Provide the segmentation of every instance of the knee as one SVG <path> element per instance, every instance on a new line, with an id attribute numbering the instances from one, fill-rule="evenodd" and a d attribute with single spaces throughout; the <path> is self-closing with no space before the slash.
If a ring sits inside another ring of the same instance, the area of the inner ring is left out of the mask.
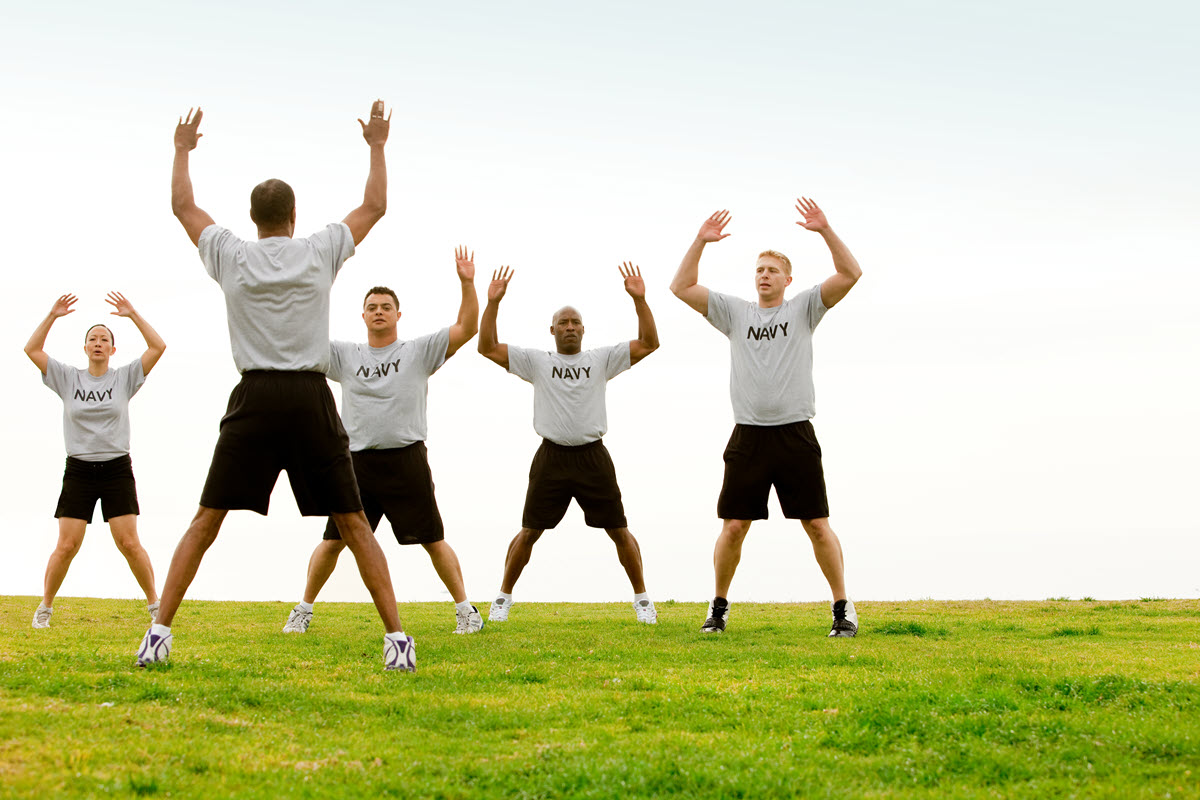
<path id="1" fill-rule="evenodd" d="M 139 553 L 142 549 L 136 533 L 124 533 L 122 534 L 114 534 L 114 541 L 120 553 L 124 556 L 128 557 Z"/>
<path id="2" fill-rule="evenodd" d="M 751 524 L 751 520 L 724 520 L 723 534 L 728 538 L 734 541 L 739 542 L 743 540 L 750 530 Z"/>
<path id="3" fill-rule="evenodd" d="M 616 544 L 622 544 L 630 541 L 637 542 L 627 527 L 606 529 L 607 534 Z"/>
<path id="4" fill-rule="evenodd" d="M 82 544 L 82 539 L 70 539 L 66 540 L 60 540 L 57 545 L 55 551 L 56 556 L 69 560 L 74 558 L 78 552 Z"/>
<path id="5" fill-rule="evenodd" d="M 818 542 L 835 538 L 827 518 L 816 518 L 818 519 L 803 520 L 801 521 L 805 531 L 814 542 Z"/>
<path id="6" fill-rule="evenodd" d="M 530 547 L 539 540 L 543 533 L 543 530 L 531 529 L 523 527 L 518 533 L 514 540 L 514 545 Z"/>

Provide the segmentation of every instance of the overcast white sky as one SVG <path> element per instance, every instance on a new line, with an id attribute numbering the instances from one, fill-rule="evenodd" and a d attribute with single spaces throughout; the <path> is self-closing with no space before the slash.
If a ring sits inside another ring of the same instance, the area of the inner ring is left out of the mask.
<path id="1" fill-rule="evenodd" d="M 450 324 L 458 308 L 453 246 L 474 247 L 482 297 L 491 268 L 507 263 L 517 270 L 499 320 L 502 341 L 551 349 L 546 316 L 567 302 L 582 310 L 592 347 L 634 337 L 637 323 L 616 268 L 625 259 L 642 265 L 663 348 L 609 385 L 610 446 L 653 598 L 708 599 L 722 451 L 730 430 L 727 341 L 666 288 L 699 223 L 716 208 L 732 210 L 731 237 L 705 253 L 702 283 L 751 297 L 754 254 L 769 247 L 791 255 L 798 288 L 820 282 L 833 268 L 819 237 L 795 227 L 794 197 L 813 196 L 864 267 L 864 279 L 816 332 L 817 431 L 824 449 L 833 525 L 844 545 L 850 594 L 860 599 L 1198 596 L 1200 528 L 1196 515 L 1200 335 L 1198 253 L 1200 13 L 1192 3 L 862 3 L 361 3 L 26 4 L 8 11 L 0 38 L 3 180 L 10 307 L 3 319 L 3 493 L 8 551 L 0 566 L 0 594 L 40 594 L 62 468 L 61 405 L 20 349 L 58 294 L 80 294 L 79 311 L 54 326 L 47 351 L 81 367 L 85 327 L 108 316 L 103 293 L 121 290 L 166 338 L 170 348 L 133 403 L 133 457 L 142 508 L 140 532 L 162 582 L 174 547 L 194 512 L 225 403 L 235 381 L 221 296 L 168 207 L 175 118 L 200 103 L 205 135 L 191 161 L 198 203 L 219 222 L 249 237 L 248 189 L 270 176 L 296 187 L 301 235 L 340 218 L 360 201 L 368 154 L 355 121 L 378 95 L 392 108 L 389 212 L 341 274 L 333 292 L 333 336 L 361 340 L 360 297 L 374 283 L 391 284 L 400 296 L 404 339 Z M 531 389 L 466 347 L 431 380 L 429 448 L 449 542 L 459 551 L 471 599 L 482 605 L 498 587 L 505 548 L 518 526 L 534 436 Z M 300 518 L 282 480 L 269 517 L 232 513 L 190 591 L 191 598 L 296 600 L 324 520 Z M 514 596 L 520 600 L 626 600 L 631 593 L 608 539 L 573 510 L 540 542 Z M 772 499 L 773 520 L 754 525 L 732 593 L 733 601 L 828 598 L 800 524 L 782 520 Z M 104 525 L 93 526 L 61 594 L 134 598 L 138 590 Z M 421 549 L 399 547 L 383 533 L 400 600 L 448 598 Z M 348 555 L 322 599 L 367 600 Z M 142 352 L 132 324 L 117 320 L 118 364 Z"/>

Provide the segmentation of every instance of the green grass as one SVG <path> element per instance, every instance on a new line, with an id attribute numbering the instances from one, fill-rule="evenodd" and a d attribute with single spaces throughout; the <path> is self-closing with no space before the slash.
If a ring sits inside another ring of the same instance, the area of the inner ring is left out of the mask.
<path id="1" fill-rule="evenodd" d="M 0 796 L 7 797 L 695 798 L 1200 797 L 1200 600 L 1107 603 L 859 602 L 862 630 L 854 640 L 827 640 L 828 604 L 735 605 L 723 636 L 700 635 L 703 605 L 660 602 L 658 626 L 637 626 L 628 605 L 517 605 L 510 621 L 469 637 L 455 636 L 449 603 L 402 606 L 406 628 L 417 637 L 420 672 L 412 676 L 381 671 L 381 630 L 369 605 L 320 604 L 308 635 L 281 635 L 288 604 L 187 602 L 175 620 L 172 663 L 143 671 L 133 666 L 133 653 L 144 629 L 144 609 L 135 602 L 59 598 L 50 630 L 28 628 L 36 598 L 0 598 Z"/>

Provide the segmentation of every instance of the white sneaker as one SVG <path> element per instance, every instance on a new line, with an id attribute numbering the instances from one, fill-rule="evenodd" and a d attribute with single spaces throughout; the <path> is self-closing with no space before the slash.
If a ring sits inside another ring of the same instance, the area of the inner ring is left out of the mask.
<path id="1" fill-rule="evenodd" d="M 470 611 L 464 614 L 456 611 L 457 625 L 454 634 L 470 634 L 478 632 L 484 627 L 485 622 L 481 615 L 476 607 L 472 605 Z"/>
<path id="2" fill-rule="evenodd" d="M 393 670 L 411 672 L 416 672 L 415 642 L 411 636 L 406 636 L 400 640 L 394 640 L 384 636 L 384 652 L 383 657 L 385 670 Z"/>
<path id="3" fill-rule="evenodd" d="M 46 607 L 43 603 L 39 603 L 32 620 L 32 628 L 37 629 L 50 628 L 50 618 L 53 611 L 52 607 Z"/>
<path id="4" fill-rule="evenodd" d="M 633 607 L 635 611 L 638 623 L 651 624 L 656 624 L 657 620 L 656 610 L 652 602 L 648 599 L 637 601 L 633 601 Z"/>
<path id="5" fill-rule="evenodd" d="M 298 603 L 290 613 L 288 619 L 281 632 L 290 633 L 306 633 L 313 615 L 313 611 L 305 611 Z"/>
<path id="6" fill-rule="evenodd" d="M 489 613 L 488 621 L 497 622 L 503 622 L 508 620 L 510 610 L 513 604 L 511 600 L 505 600 L 505 598 L 497 597 L 491 605 Z"/>
<path id="7" fill-rule="evenodd" d="M 157 620 L 157 619 L 161 602 L 157 601 L 152 604 L 148 605 L 147 609 L 151 619 L 151 623 L 154 624 Z"/>
<path id="8" fill-rule="evenodd" d="M 166 662 L 169 658 L 171 648 L 173 640 L 173 634 L 168 633 L 165 637 L 153 634 L 152 628 L 147 630 L 137 653 L 137 666 L 143 667 L 149 664 Z"/>
<path id="9" fill-rule="evenodd" d="M 856 637 L 858 626 L 858 617 L 852 601 L 848 599 L 831 603 L 833 622 L 829 637 Z"/>

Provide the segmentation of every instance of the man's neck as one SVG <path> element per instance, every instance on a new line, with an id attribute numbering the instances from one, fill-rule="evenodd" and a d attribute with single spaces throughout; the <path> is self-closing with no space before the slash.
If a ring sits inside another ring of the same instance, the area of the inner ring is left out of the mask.
<path id="1" fill-rule="evenodd" d="M 377 348 L 385 347 L 394 343 L 398 340 L 397 329 L 393 329 L 385 332 L 368 331 L 368 335 L 367 342 L 369 346 Z"/>
<path id="2" fill-rule="evenodd" d="M 292 238 L 292 231 L 287 228 L 277 228 L 273 229 L 263 228 L 259 227 L 258 230 L 258 238 L 261 239 L 281 237 L 286 238 Z"/>
<path id="3" fill-rule="evenodd" d="M 782 294 L 779 296 L 769 300 L 765 299 L 760 295 L 758 299 L 758 306 L 764 309 L 780 307 L 784 302 L 784 297 Z"/>

